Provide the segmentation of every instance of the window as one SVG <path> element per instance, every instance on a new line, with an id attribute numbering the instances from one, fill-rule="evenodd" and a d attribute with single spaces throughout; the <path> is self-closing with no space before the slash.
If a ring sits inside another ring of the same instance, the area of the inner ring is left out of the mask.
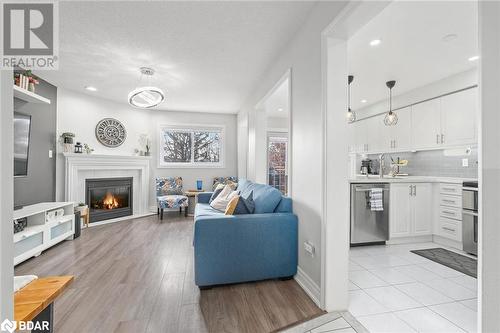
<path id="1" fill-rule="evenodd" d="M 278 189 L 286 196 L 288 192 L 288 138 L 286 134 L 280 133 L 268 133 L 268 145 L 267 149 L 268 159 L 268 184 Z"/>
<path id="2" fill-rule="evenodd" d="M 159 156 L 159 167 L 222 167 L 223 165 L 223 127 L 212 127 L 208 128 L 202 127 L 189 128 L 181 127 L 160 127 Z"/>

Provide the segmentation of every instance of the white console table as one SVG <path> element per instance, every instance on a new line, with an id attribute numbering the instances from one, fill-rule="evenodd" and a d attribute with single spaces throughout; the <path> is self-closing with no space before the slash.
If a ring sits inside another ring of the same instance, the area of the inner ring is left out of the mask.
<path id="1" fill-rule="evenodd" d="M 23 207 L 24 208 L 14 211 L 13 217 L 15 220 L 27 217 L 27 227 L 22 231 L 14 234 L 14 266 L 34 256 L 40 255 L 42 251 L 74 235 L 75 231 L 74 202 L 45 202 Z M 50 212 L 55 211 L 61 209 L 64 211 L 63 215 L 52 219 Z"/>

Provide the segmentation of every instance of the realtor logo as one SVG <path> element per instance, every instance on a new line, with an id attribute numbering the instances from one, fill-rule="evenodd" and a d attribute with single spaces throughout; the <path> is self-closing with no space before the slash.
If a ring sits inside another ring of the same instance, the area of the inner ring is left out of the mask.
<path id="1" fill-rule="evenodd" d="M 11 333 L 15 331 L 16 329 L 16 322 L 14 321 L 10 321 L 9 319 L 5 319 L 0 325 L 0 330 L 2 331 Z"/>
<path id="2" fill-rule="evenodd" d="M 27 69 L 57 69 L 58 33 L 58 12 L 57 3 L 51 2 L 42 3 L 40 2 L 33 3 L 17 2 L 3 2 L 1 15 L 2 19 L 2 58 L 1 67 L 5 68 L 7 67 L 12 68 L 17 66 Z"/>

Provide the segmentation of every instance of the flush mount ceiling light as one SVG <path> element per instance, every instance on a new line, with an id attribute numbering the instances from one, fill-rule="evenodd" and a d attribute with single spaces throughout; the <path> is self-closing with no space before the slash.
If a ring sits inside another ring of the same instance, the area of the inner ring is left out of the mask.
<path id="1" fill-rule="evenodd" d="M 96 90 L 97 92 L 97 88 L 96 88 L 92 86 L 85 86 L 84 88 L 89 91 L 95 92 Z"/>
<path id="2" fill-rule="evenodd" d="M 473 56 L 469 58 L 468 57 L 468 61 L 472 62 L 478 60 L 479 58 L 479 56 L 475 55 L 477 56 Z"/>
<path id="3" fill-rule="evenodd" d="M 373 39 L 375 40 L 371 40 L 369 44 L 371 46 L 378 46 L 381 42 L 381 40 L 379 39 Z"/>
<path id="4" fill-rule="evenodd" d="M 129 104 L 135 107 L 140 108 L 151 108 L 156 106 L 160 104 L 164 101 L 165 97 L 163 91 L 159 88 L 155 87 L 151 85 L 151 79 L 154 74 L 154 69 L 146 67 L 140 67 L 141 77 L 141 82 L 143 75 L 147 77 L 148 86 L 139 87 L 130 92 L 128 96 L 128 100 Z"/>
<path id="5" fill-rule="evenodd" d="M 284 111 L 284 109 L 280 107 L 280 108 L 277 109 L 278 112 L 280 112 Z"/>
<path id="6" fill-rule="evenodd" d="M 360 102 L 364 104 L 365 103 L 367 103 L 367 100 L 366 99 L 362 99 Z"/>
<path id="7" fill-rule="evenodd" d="M 384 124 L 387 126 L 392 126 L 397 124 L 398 120 L 396 113 L 392 111 L 392 89 L 395 85 L 397 81 L 391 80 L 393 81 L 388 81 L 387 80 L 386 85 L 389 89 L 389 112 L 385 115 L 384 120 Z"/>
<path id="8" fill-rule="evenodd" d="M 356 120 L 356 116 L 355 112 L 351 110 L 351 83 L 353 82 L 354 76 L 350 75 L 348 77 L 348 109 L 346 114 L 346 118 L 349 123 L 351 123 L 355 121 Z"/>

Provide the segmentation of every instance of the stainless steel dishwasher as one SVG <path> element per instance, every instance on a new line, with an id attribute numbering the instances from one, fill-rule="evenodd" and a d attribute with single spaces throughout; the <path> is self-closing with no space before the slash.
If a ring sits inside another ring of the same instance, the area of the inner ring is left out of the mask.
<path id="1" fill-rule="evenodd" d="M 361 184 L 351 184 L 351 217 L 350 240 L 351 246 L 362 245 L 384 244 L 388 240 L 389 232 L 389 203 L 390 187 L 388 183 L 365 183 Z M 381 188 L 382 196 L 382 206 L 383 210 L 372 210 L 372 204 L 371 193 L 374 188 Z"/>

